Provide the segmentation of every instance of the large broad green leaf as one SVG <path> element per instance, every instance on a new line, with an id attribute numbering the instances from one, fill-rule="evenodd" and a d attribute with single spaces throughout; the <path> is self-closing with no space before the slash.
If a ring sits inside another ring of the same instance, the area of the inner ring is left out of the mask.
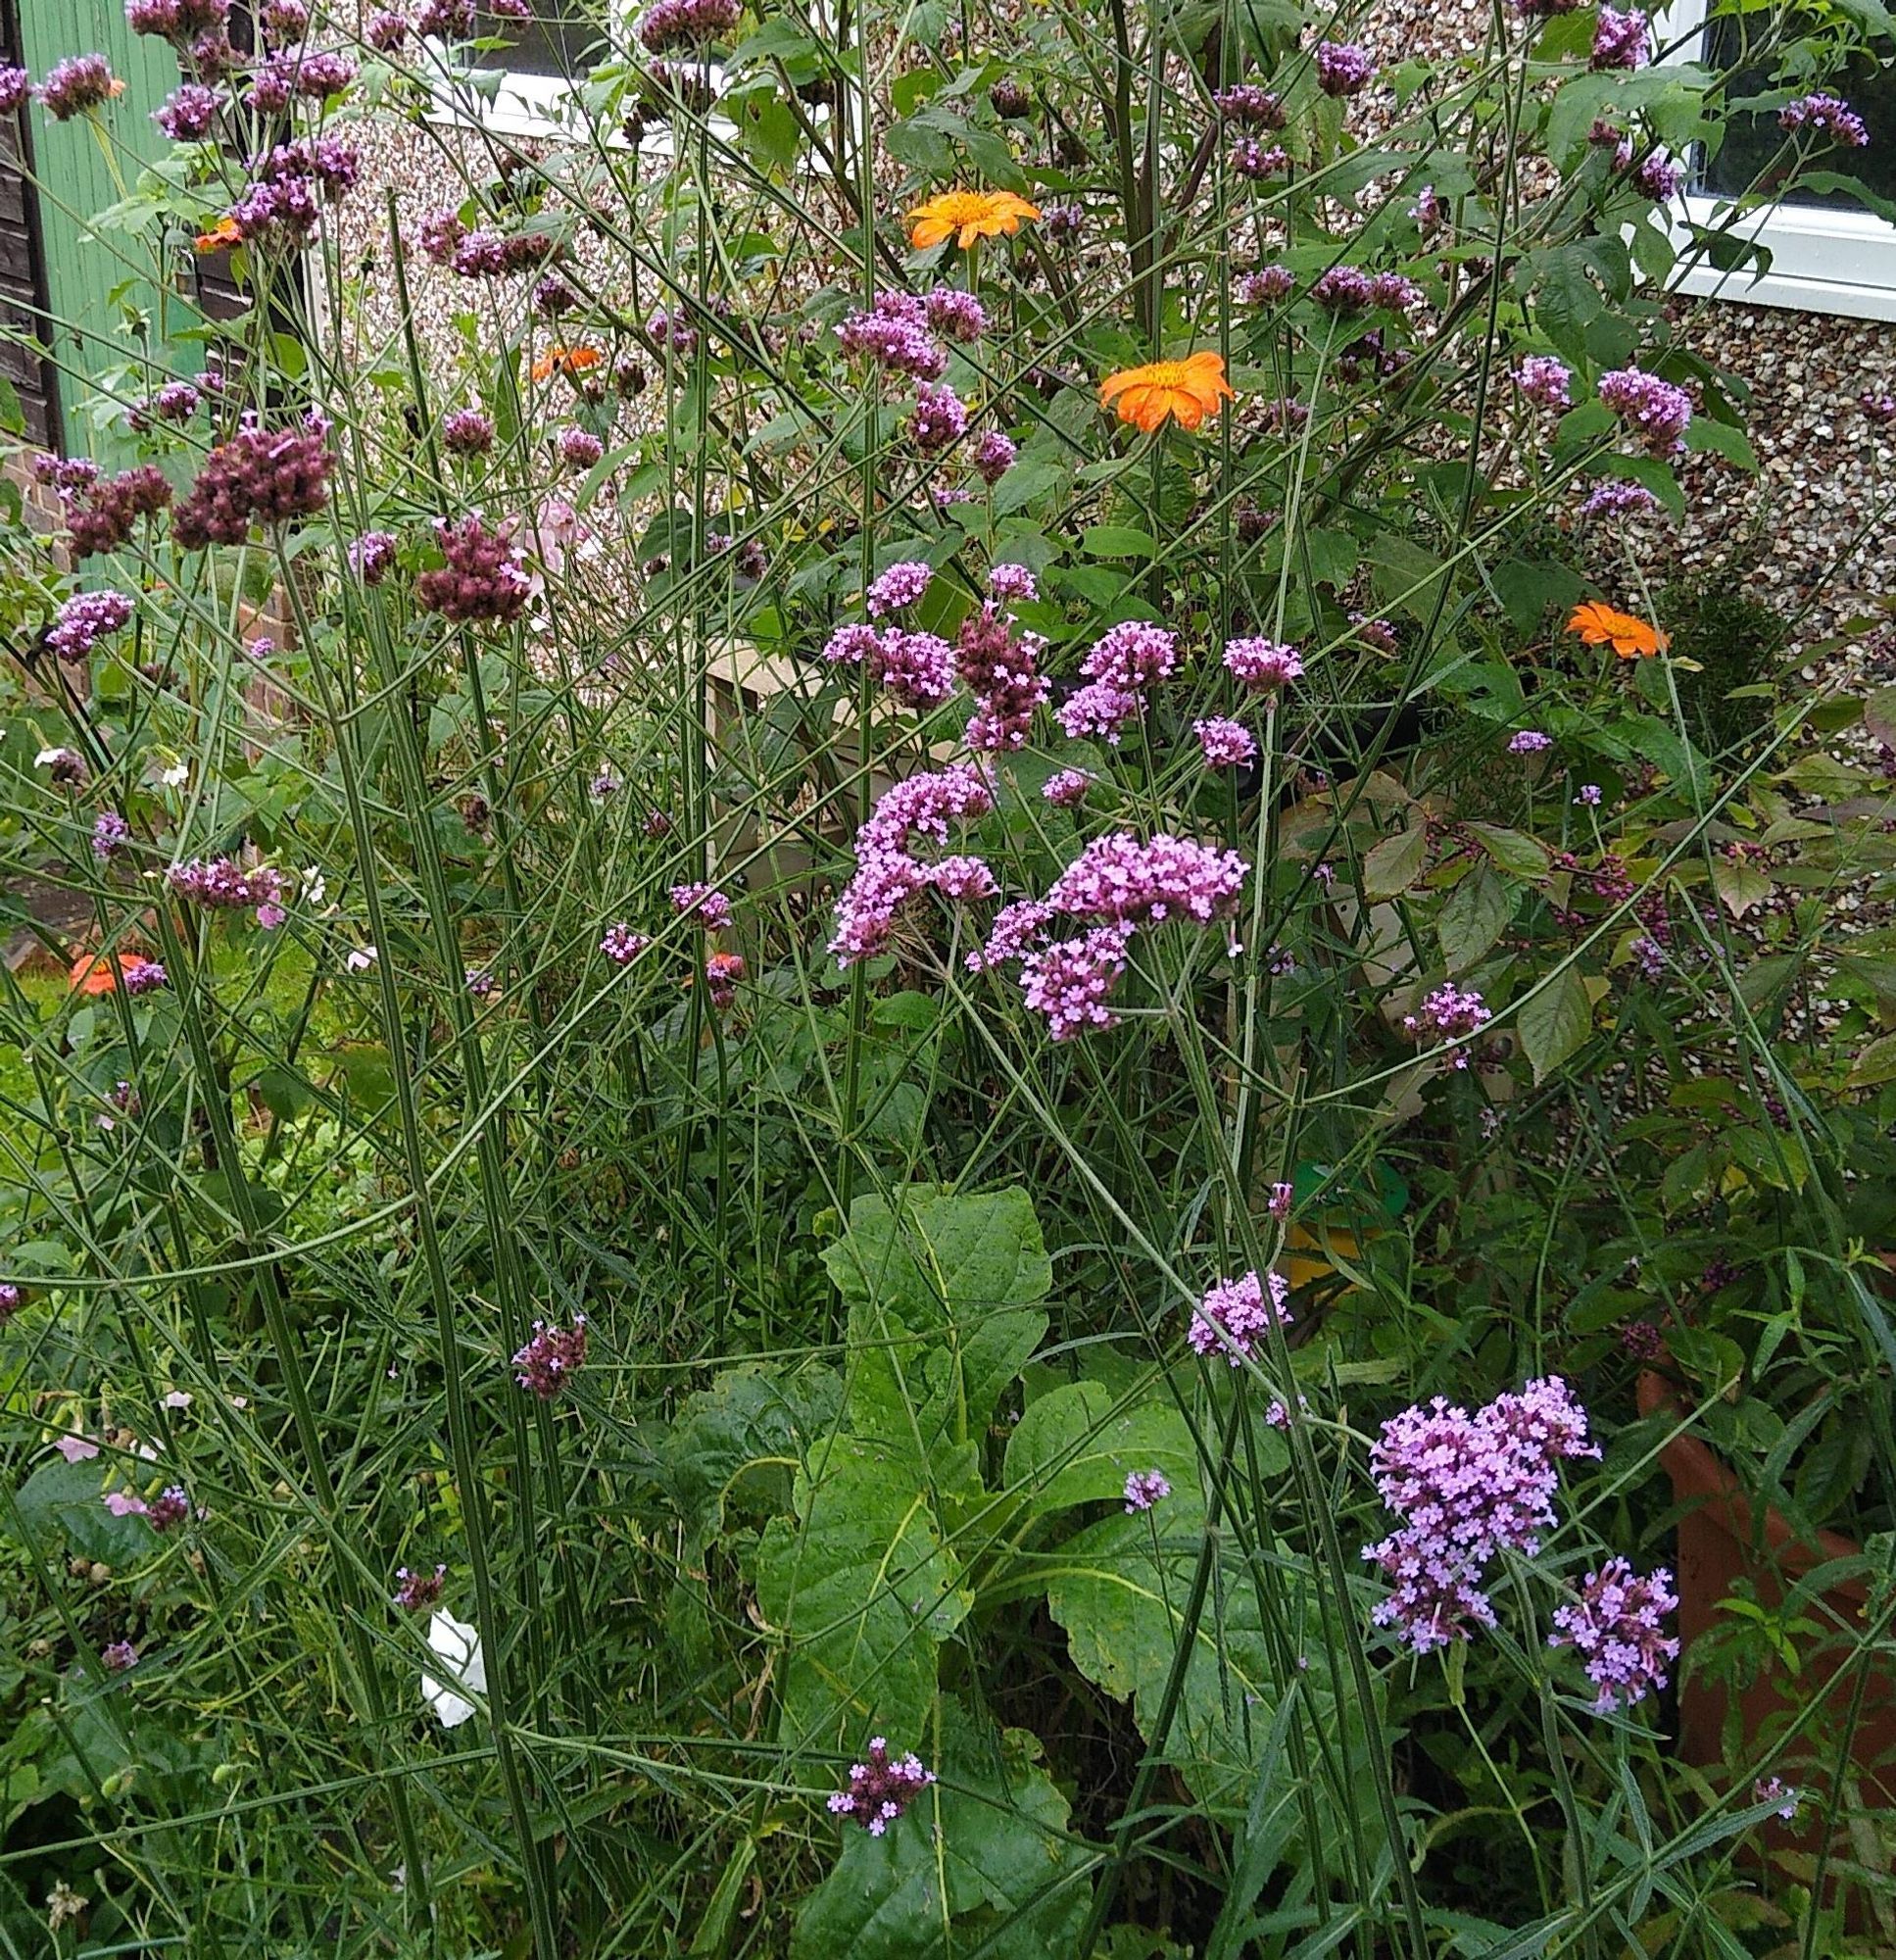
<path id="1" fill-rule="evenodd" d="M 921 1186 L 852 1204 L 848 1234 L 824 1257 L 848 1306 L 849 1358 L 840 1434 L 806 1446 L 793 1493 L 794 1517 L 772 1520 L 757 1552 L 758 1609 L 785 1638 L 779 1731 L 788 1746 L 839 1748 L 875 1730 L 910 1747 L 935 1699 L 938 1643 L 952 1632 L 971 1604 L 951 1544 L 987 1510 L 980 1451 L 998 1397 L 1046 1331 L 1046 1315 L 1033 1306 L 1050 1287 L 1050 1267 L 1031 1202 L 1021 1190 L 965 1197 Z"/>
<path id="2" fill-rule="evenodd" d="M 1045 1331 L 1047 1317 L 1034 1306 L 1050 1289 L 1051 1271 L 1030 1199 L 1019 1189 L 967 1197 L 920 1186 L 900 1194 L 894 1205 L 875 1196 L 852 1204 L 848 1236 L 825 1251 L 825 1262 L 848 1305 L 851 1358 L 846 1402 L 851 1429 L 896 1442 L 912 1453 L 910 1484 L 929 1478 L 958 1488 L 972 1474 L 973 1460 L 1001 1392 L 1033 1352 Z"/>
<path id="3" fill-rule="evenodd" d="M 1247 1560 L 1227 1541 L 1195 1630 L 1179 1703 L 1162 1752 L 1206 1810 L 1230 1818 L 1245 1811 L 1286 1693 L 1298 1696 L 1297 1720 L 1317 1752 L 1320 1738 L 1357 1732 L 1361 1713 L 1337 1693 L 1328 1674 L 1314 1580 L 1304 1562 L 1274 1553 L 1264 1571 L 1272 1595 L 1268 1618 Z M 1111 1694 L 1131 1699 L 1138 1727 L 1150 1740 L 1180 1640 L 1203 1536 L 1202 1513 L 1195 1505 L 1164 1502 L 1146 1514 L 1113 1516 L 1077 1534 L 1047 1558 L 1047 1598 L 1052 1617 L 1065 1629 L 1074 1665 Z"/>
<path id="4" fill-rule="evenodd" d="M 841 1380 L 829 1369 L 812 1369 L 788 1377 L 761 1369 L 733 1369 L 720 1376 L 710 1389 L 689 1396 L 659 1453 L 661 1478 L 688 1530 L 698 1540 L 722 1530 L 727 1505 L 758 1515 L 788 1509 L 792 1480 L 808 1450 L 833 1429 L 841 1399 Z"/>
<path id="5" fill-rule="evenodd" d="M 1519 892 L 1484 861 L 1478 861 L 1449 894 L 1437 921 L 1437 935 L 1449 975 L 1457 976 L 1469 970 L 1487 953 L 1510 922 Z"/>
<path id="6" fill-rule="evenodd" d="M 53 1457 L 36 1469 L 16 1494 L 19 1517 L 31 1541 L 29 1548 L 39 1556 L 76 1554 L 117 1567 L 129 1566 L 151 1556 L 158 1543 L 148 1521 L 136 1515 L 117 1518 L 103 1503 L 109 1463 L 103 1455 L 74 1463 Z"/>
<path id="7" fill-rule="evenodd" d="M 1200 1453 L 1179 1409 L 1157 1398 L 1164 1391 L 1157 1385 L 1128 1408 L 1114 1408 L 1119 1398 L 1101 1382 L 1084 1381 L 1055 1389 L 1030 1403 L 1008 1444 L 1005 1472 L 1007 1488 L 1030 1516 L 1043 1516 L 1085 1502 L 1122 1497 L 1131 1473 L 1157 1469 L 1166 1477 L 1177 1502 L 1201 1515 Z"/>
<path id="8" fill-rule="evenodd" d="M 1073 1950 L 1090 1902 L 1091 1882 L 1078 1876 L 1090 1853 L 1066 1835 L 1069 1805 L 1037 1760 L 1039 1741 L 1021 1731 L 998 1732 L 945 1699 L 939 1781 L 881 1838 L 846 1822 L 842 1853 L 829 1877 L 802 1907 L 793 1938 L 792 1960 L 939 1960 L 979 1951 L 995 1960 L 1064 1960 Z"/>
<path id="9" fill-rule="evenodd" d="M 787 1747 L 840 1751 L 878 1732 L 905 1749 L 922 1734 L 936 1695 L 938 1643 L 954 1631 L 971 1603 L 955 1555 L 946 1548 L 935 1501 L 913 1482 L 907 1453 L 877 1439 L 843 1437 L 815 1451 L 797 1483 L 794 1518 L 774 1518 L 763 1535 L 755 1560 L 758 1612 L 787 1639 L 780 1685 L 780 1736 Z"/>

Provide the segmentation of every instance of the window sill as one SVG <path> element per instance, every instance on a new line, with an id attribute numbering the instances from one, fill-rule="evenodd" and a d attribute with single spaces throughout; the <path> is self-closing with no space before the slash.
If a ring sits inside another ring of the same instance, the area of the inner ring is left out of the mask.
<path id="1" fill-rule="evenodd" d="M 1896 225 L 1863 213 L 1806 206 L 1782 206 L 1745 216 L 1729 227 L 1734 236 L 1760 241 L 1771 253 L 1770 270 L 1761 273 L 1752 265 L 1722 270 L 1700 260 L 1671 281 L 1674 291 L 1730 302 L 1868 319 L 1896 320 Z M 1689 194 L 1680 200 L 1680 217 L 1706 228 L 1721 223 L 1731 207 L 1712 194 Z M 1675 225 L 1675 243 L 1682 253 L 1690 243 L 1683 221 Z"/>

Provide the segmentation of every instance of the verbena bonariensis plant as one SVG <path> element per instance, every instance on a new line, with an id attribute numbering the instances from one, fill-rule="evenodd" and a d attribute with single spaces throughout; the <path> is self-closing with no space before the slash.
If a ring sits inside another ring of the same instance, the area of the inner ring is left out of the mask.
<path id="1" fill-rule="evenodd" d="M 177 58 L 161 161 L 138 169 L 106 61 L 0 75 L 0 102 L 89 127 L 125 191 L 91 240 L 157 297 L 111 348 L 59 340 L 94 455 L 34 460 L 62 526 L 9 543 L 8 866 L 52 971 L 6 963 L 7 1820 L 0 1914 L 12 1945 L 331 1953 L 1473 1954 L 1839 1950 L 1836 1823 L 1879 1829 L 1832 1695 L 1688 1770 L 1670 1746 L 1678 1649 L 1657 1446 L 1631 1411 L 1631 1368 L 1668 1344 L 1767 1498 L 1874 1525 L 1895 1458 L 1872 1261 L 1888 1206 L 1889 989 L 1831 946 L 1830 893 L 1887 873 L 1888 752 L 1813 743 L 1888 708 L 1795 698 L 1712 754 L 1657 604 L 1686 461 L 1712 492 L 1752 461 L 1733 402 L 1662 289 L 1678 257 L 1743 249 L 1672 214 L 1686 153 L 1725 135 L 1732 78 L 1676 57 L 1637 11 L 1498 8 L 1464 53 L 1398 47 L 1376 9 L 804 10 L 688 0 L 600 18 L 552 127 L 522 139 L 490 107 L 525 0 L 338 10 L 271 0 L 236 34 L 224 0 L 130 0 L 128 23 Z M 1837 168 L 1866 133 L 1823 76 L 1872 49 L 1860 13 L 1776 19 L 1745 55 L 1797 80 L 1742 107 L 1781 138 L 1770 180 Z M 1804 1788 L 1822 1817 L 1798 1896 L 1760 1901 L 1757 1833 Z M 1725 1657 L 1738 1674 L 1819 1633 L 1809 1588 Z M 215 320 L 178 296 L 207 253 L 227 250 L 248 310 Z M 1840 1629 L 1863 1683 L 1891 1607 Z"/>

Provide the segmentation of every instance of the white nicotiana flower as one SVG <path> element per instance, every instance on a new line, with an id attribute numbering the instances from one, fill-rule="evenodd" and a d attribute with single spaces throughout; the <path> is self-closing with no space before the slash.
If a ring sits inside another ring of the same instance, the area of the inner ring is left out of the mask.
<path id="1" fill-rule="evenodd" d="M 49 766 L 63 759 L 67 752 L 63 748 L 55 747 L 40 750 L 35 757 L 35 766 Z"/>
<path id="2" fill-rule="evenodd" d="M 347 955 L 345 962 L 347 969 L 353 973 L 365 972 L 374 964 L 378 956 L 378 948 L 371 944 L 359 949 L 353 950 Z"/>
<path id="3" fill-rule="evenodd" d="M 326 896 L 326 881 L 319 866 L 312 865 L 304 868 L 301 873 L 301 892 L 303 900 L 311 906 L 321 906 Z"/>
<path id="4" fill-rule="evenodd" d="M 462 1689 L 476 1694 L 485 1694 L 487 1688 L 483 1650 L 478 1630 L 443 1609 L 435 1609 L 429 1623 L 428 1643 L 454 1687 L 448 1687 L 424 1671 L 420 1679 L 423 1699 L 445 1729 L 457 1727 L 476 1713 L 475 1704 L 454 1690 Z"/>
<path id="5" fill-rule="evenodd" d="M 176 788 L 186 785 L 189 778 L 189 768 L 187 763 L 180 760 L 162 771 L 160 780 L 166 787 Z"/>

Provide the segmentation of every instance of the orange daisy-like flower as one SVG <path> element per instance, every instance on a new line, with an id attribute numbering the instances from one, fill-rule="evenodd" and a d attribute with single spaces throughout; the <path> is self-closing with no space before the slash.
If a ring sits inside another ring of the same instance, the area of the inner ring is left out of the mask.
<path id="1" fill-rule="evenodd" d="M 531 378 L 536 382 L 545 381 L 558 371 L 574 378 L 599 365 L 603 358 L 600 350 L 590 345 L 555 343 L 531 365 Z"/>
<path id="2" fill-rule="evenodd" d="M 924 202 L 910 214 L 910 245 L 917 250 L 930 248 L 951 237 L 963 251 L 985 237 L 1016 234 L 1022 221 L 1040 219 L 1040 208 L 1011 192 L 961 191 L 945 192 Z"/>
<path id="3" fill-rule="evenodd" d="M 1118 418 L 1149 433 L 1170 417 L 1187 429 L 1197 429 L 1206 415 L 1218 413 L 1222 402 L 1238 398 L 1227 380 L 1223 356 L 1213 351 L 1200 351 L 1181 361 L 1163 361 L 1116 372 L 1100 384 L 1099 397 L 1102 408 L 1116 406 Z"/>
<path id="4" fill-rule="evenodd" d="M 194 239 L 194 251 L 201 256 L 209 255 L 242 242 L 242 230 L 234 219 L 225 216 Z"/>
<path id="5" fill-rule="evenodd" d="M 1618 657 L 1624 660 L 1654 656 L 1670 647 L 1670 636 L 1658 626 L 1597 602 L 1585 602 L 1576 608 L 1568 622 L 1568 630 L 1578 634 L 1587 646 L 1611 645 Z"/>

